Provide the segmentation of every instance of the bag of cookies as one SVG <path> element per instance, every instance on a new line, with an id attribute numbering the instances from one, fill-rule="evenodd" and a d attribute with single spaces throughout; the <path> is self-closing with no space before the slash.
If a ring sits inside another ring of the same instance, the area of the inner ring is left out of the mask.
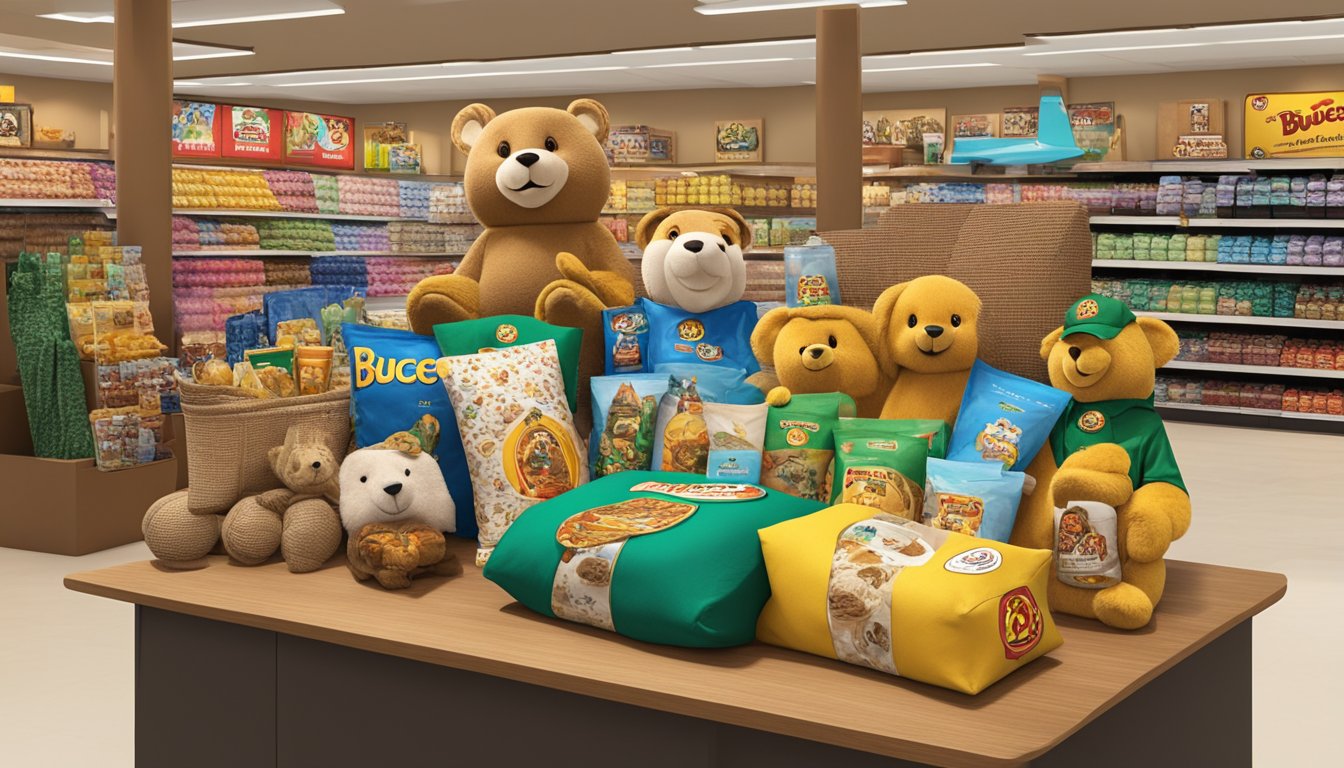
<path id="1" fill-rule="evenodd" d="M 439 347 L 433 338 L 408 331 L 346 323 L 341 326 L 341 335 L 347 348 L 355 447 L 362 448 L 383 444 L 389 437 L 426 418 L 433 419 L 441 435 L 433 454 L 439 465 L 456 508 L 456 536 L 475 539 L 477 532 L 471 479 L 451 402 L 438 374 Z"/>
<path id="2" fill-rule="evenodd" d="M 1045 384 L 996 369 L 977 359 L 969 376 L 946 458 L 958 461 L 982 461 L 999 463 L 1006 469 L 1023 469 L 1035 458 L 1071 399 L 1068 393 Z"/>
<path id="3" fill-rule="evenodd" d="M 632 373 L 591 378 L 594 429 L 589 442 L 589 458 L 593 479 L 629 470 L 648 470 L 652 467 L 655 425 L 659 401 L 668 388 L 668 377 L 662 374 Z"/>
<path id="4" fill-rule="evenodd" d="M 855 415 L 856 405 L 852 398 L 842 393 L 794 394 L 787 405 L 768 409 L 762 465 L 761 484 L 768 488 L 802 498 L 820 501 L 830 501 L 835 446 L 833 432 L 841 417 Z"/>
<path id="5" fill-rule="evenodd" d="M 704 414 L 709 440 L 706 476 L 712 480 L 757 484 L 760 479 L 764 433 L 768 406 L 764 404 L 746 405 L 718 403 L 705 403 Z"/>
<path id="6" fill-rule="evenodd" d="M 1000 464 L 981 462 L 961 462 L 930 458 L 926 465 L 926 481 L 922 519 L 923 524 L 936 528 L 1007 543 L 1012 532 L 1024 485 L 1025 473 L 1004 470 Z"/>
<path id="7" fill-rule="evenodd" d="M 578 366 L 583 329 L 552 325 L 528 316 L 514 315 L 500 315 L 485 318 L 435 325 L 433 331 L 443 356 L 465 355 L 487 350 L 534 343 L 548 339 L 555 341 L 563 375 L 568 406 L 572 413 L 578 410 Z"/>
<path id="8" fill-rule="evenodd" d="M 1122 576 L 1117 534 L 1118 524 L 1116 510 L 1105 503 L 1092 501 L 1070 502 L 1062 508 L 1055 508 L 1055 543 L 1054 554 L 1057 578 L 1070 586 L 1092 589 L 1101 589 L 1120 583 Z"/>
<path id="9" fill-rule="evenodd" d="M 703 475 L 634 471 L 604 477 L 560 497 L 533 506 L 508 529 L 484 568 L 484 575 L 525 606 L 541 614 L 598 627 L 641 641 L 692 647 L 722 647 L 749 643 L 755 635 L 757 615 L 770 594 L 756 530 L 817 511 L 822 505 L 751 485 L 707 482 Z"/>
<path id="10" fill-rule="evenodd" d="M 1051 558 L 1048 551 L 1021 548 L 932 528 L 862 506 L 843 504 L 763 529 L 759 533 L 772 594 L 759 618 L 757 635 L 760 641 L 835 659 L 973 695 L 1060 645 L 1061 639 L 1046 602 Z"/>
<path id="11" fill-rule="evenodd" d="M 895 422 L 841 420 L 835 431 L 836 455 L 831 503 L 853 503 L 873 508 L 904 519 L 917 520 L 923 505 L 925 469 L 930 440 L 926 435 L 907 436 Z"/>
<path id="12" fill-rule="evenodd" d="M 703 413 L 704 403 L 754 404 L 762 402 L 763 396 L 760 390 L 746 382 L 746 372 L 742 370 L 695 364 L 659 366 L 658 373 L 668 375 L 668 387 L 660 402 L 654 436 L 654 469 L 705 475 L 709 449 L 709 436 Z"/>
<path id="13" fill-rule="evenodd" d="M 589 474 L 582 442 L 575 430 L 567 402 L 556 342 L 548 339 L 540 342 L 439 359 L 437 371 L 450 398 L 472 480 L 479 542 L 477 562 L 483 564 L 509 525 L 536 503 L 560 495 L 587 482 Z"/>

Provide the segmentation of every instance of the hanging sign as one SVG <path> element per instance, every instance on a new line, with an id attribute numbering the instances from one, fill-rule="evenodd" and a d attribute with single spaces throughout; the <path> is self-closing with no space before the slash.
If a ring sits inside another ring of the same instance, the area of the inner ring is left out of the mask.
<path id="1" fill-rule="evenodd" d="M 221 129 L 218 105 L 207 103 L 179 100 L 174 100 L 172 119 L 172 154 L 177 157 L 220 157 Z"/>
<path id="2" fill-rule="evenodd" d="M 354 119 L 314 113 L 285 111 L 284 156 L 287 163 L 293 164 L 353 169 L 355 157 L 354 134 Z"/>
<path id="3" fill-rule="evenodd" d="M 282 159 L 281 133 L 283 120 L 281 111 L 262 108 L 235 105 L 223 107 L 227 118 L 222 151 L 223 157 L 278 161 Z"/>

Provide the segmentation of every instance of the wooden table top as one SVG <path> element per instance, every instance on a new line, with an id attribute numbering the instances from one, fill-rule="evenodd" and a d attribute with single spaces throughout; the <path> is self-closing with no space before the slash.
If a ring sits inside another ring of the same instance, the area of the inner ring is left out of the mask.
<path id="1" fill-rule="evenodd" d="M 1133 634 L 1110 630 L 1095 622 L 1057 615 L 1065 642 L 1062 647 L 974 697 L 808 655 L 760 644 L 725 650 L 694 650 L 644 644 L 596 629 L 542 617 L 522 608 L 472 566 L 473 542 L 453 541 L 467 573 L 454 578 L 423 577 L 404 591 L 384 591 L 372 582 L 356 583 L 339 558 L 313 574 L 294 575 L 277 561 L 257 567 L 237 566 L 218 556 L 204 570 L 172 572 L 146 561 L 67 576 L 64 585 L 73 590 L 147 606 L 515 680 L 614 701 L 837 745 L 907 760 L 949 766 L 1019 765 L 1041 755 L 1152 679 L 1234 627 L 1280 599 L 1287 589 L 1284 575 L 1171 561 L 1165 598 L 1151 626 Z"/>

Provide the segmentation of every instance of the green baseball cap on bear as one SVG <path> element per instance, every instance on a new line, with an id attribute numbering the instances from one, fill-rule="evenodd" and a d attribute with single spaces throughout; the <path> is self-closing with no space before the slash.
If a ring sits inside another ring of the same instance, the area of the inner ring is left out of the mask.
<path id="1" fill-rule="evenodd" d="M 1091 294 L 1079 300 L 1067 310 L 1063 327 L 1063 336 L 1078 333 L 1083 333 L 1107 340 L 1114 338 L 1129 324 L 1136 321 L 1136 317 L 1126 304 L 1116 299 L 1095 294 Z"/>

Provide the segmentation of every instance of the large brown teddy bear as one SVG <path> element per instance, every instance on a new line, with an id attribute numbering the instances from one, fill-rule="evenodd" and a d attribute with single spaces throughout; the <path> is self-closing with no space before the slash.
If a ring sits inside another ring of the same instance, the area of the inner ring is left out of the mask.
<path id="1" fill-rule="evenodd" d="M 874 317 L 864 310 L 835 304 L 773 309 L 758 322 L 751 338 L 752 349 L 762 366 L 774 366 L 775 377 L 757 374 L 752 381 L 766 391 L 772 406 L 786 405 L 792 394 L 843 392 L 856 400 L 859 416 L 869 418 L 879 417 L 893 381 L 884 373 L 877 359 L 880 342 Z"/>
<path id="2" fill-rule="evenodd" d="M 881 412 L 883 419 L 941 419 L 951 426 L 955 423 L 968 377 L 978 354 L 978 323 L 981 306 L 980 298 L 963 283 L 945 276 L 928 275 L 889 288 L 878 297 L 873 311 L 882 341 L 879 358 L 887 375 L 895 379 Z"/>
<path id="3" fill-rule="evenodd" d="M 1047 361 L 1052 385 L 1070 393 L 1075 400 L 1058 422 L 1047 446 L 1027 470 L 1037 477 L 1039 491 L 1023 499 L 1011 542 L 1037 548 L 1054 548 L 1053 508 L 1074 501 L 1099 501 L 1117 508 L 1119 548 L 1123 582 L 1104 589 L 1082 589 L 1051 578 L 1049 600 L 1055 610 L 1096 619 L 1116 628 L 1133 629 L 1147 625 L 1163 593 L 1166 572 L 1163 558 L 1171 542 L 1185 534 L 1191 519 L 1191 504 L 1161 420 L 1151 404 L 1156 370 L 1176 356 L 1180 342 L 1168 324 L 1153 318 L 1138 318 L 1120 301 L 1091 294 L 1068 309 L 1065 324 L 1042 340 L 1041 356 Z"/>
<path id="4" fill-rule="evenodd" d="M 584 329 L 580 381 L 583 385 L 602 370 L 601 309 L 628 305 L 634 301 L 633 269 L 609 230 L 597 221 L 610 191 L 610 172 L 601 143 L 608 134 L 608 114 L 596 100 L 579 99 L 565 110 L 537 107 L 522 108 L 497 115 L 485 104 L 470 104 L 455 116 L 451 131 L 454 144 L 466 154 L 465 193 L 472 212 L 485 229 L 471 247 L 454 274 L 424 279 L 411 291 L 406 307 L 414 331 L 429 335 L 436 324 L 504 314 L 534 315 L 547 323 Z M 581 392 L 580 403 L 588 403 L 588 397 Z"/>

